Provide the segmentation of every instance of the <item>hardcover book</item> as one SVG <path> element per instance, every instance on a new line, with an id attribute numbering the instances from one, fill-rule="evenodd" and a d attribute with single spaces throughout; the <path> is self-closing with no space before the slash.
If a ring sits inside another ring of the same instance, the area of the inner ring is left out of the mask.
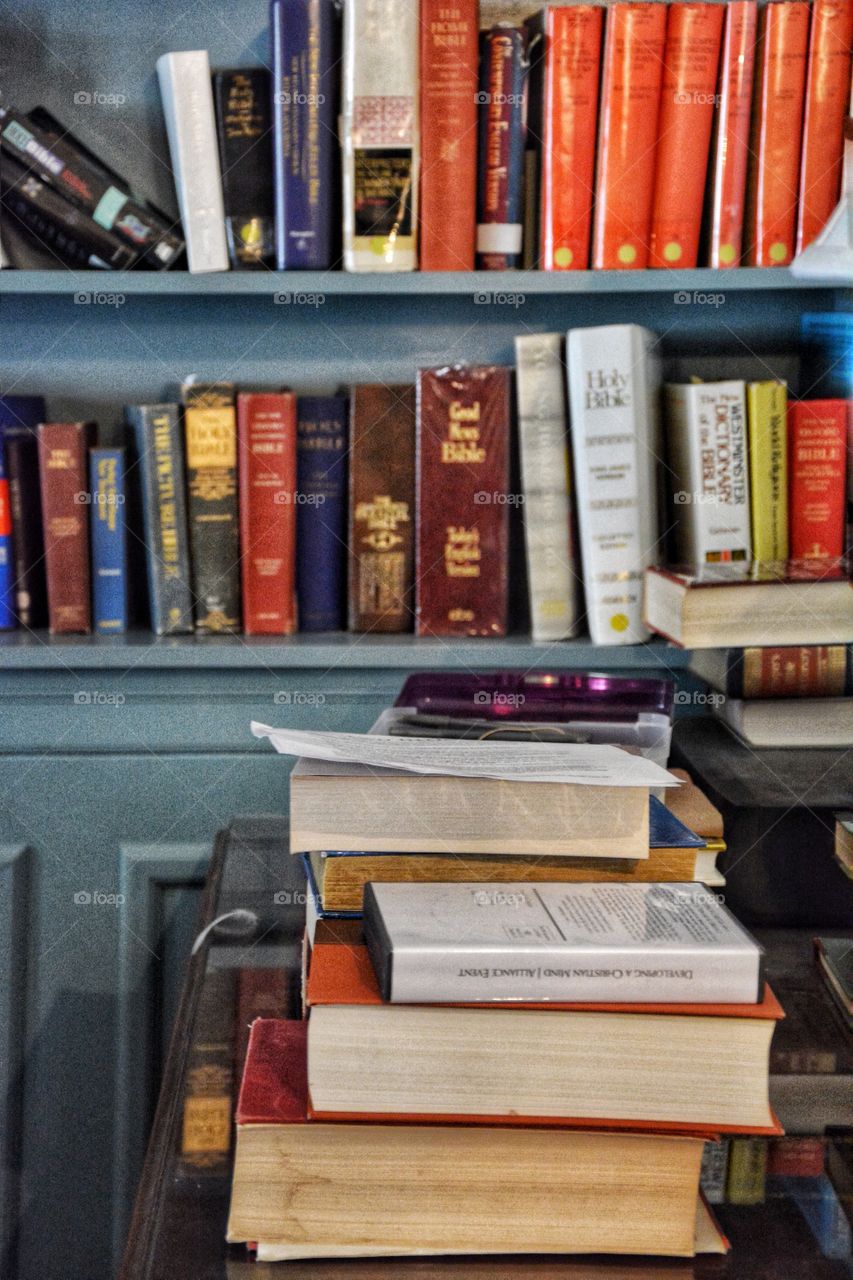
<path id="1" fill-rule="evenodd" d="M 4 449 L 0 446 L 0 630 L 15 628 L 17 621 L 15 608 L 16 598 L 14 572 L 15 567 L 12 542 L 12 515 Z"/>
<path id="2" fill-rule="evenodd" d="M 47 600 L 44 555 L 44 545 L 36 427 L 46 416 L 44 400 L 41 396 L 0 396 L 0 432 L 4 451 L 9 490 L 9 504 L 12 528 L 12 556 L 15 617 L 22 627 L 35 629 L 47 626 Z"/>
<path id="3" fill-rule="evenodd" d="M 851 691 L 853 668 L 846 645 L 751 646 L 745 648 L 711 649 L 697 652 L 691 660 L 690 669 L 714 688 L 736 699 L 840 697 Z"/>
<path id="4" fill-rule="evenodd" d="M 848 113 L 851 87 L 851 41 L 853 37 L 853 3 L 849 0 L 814 0 L 810 32 L 806 81 L 802 155 L 800 168 L 796 251 L 800 254 L 823 229 L 838 201 L 841 189 L 845 118 Z"/>
<path id="5" fill-rule="evenodd" d="M 185 1073 L 185 1092 L 181 1101 L 181 1143 L 177 1166 L 179 1176 L 192 1179 L 221 1178 L 230 1175 L 235 1093 L 234 1062 L 235 1046 L 236 970 L 228 968 L 212 968 L 204 976 Z"/>
<path id="6" fill-rule="evenodd" d="M 299 629 L 303 631 L 336 631 L 344 629 L 345 620 L 348 425 L 347 421 L 348 407 L 346 398 L 338 396 L 300 396 L 298 400 L 297 451 L 297 549 L 296 574 Z"/>
<path id="7" fill-rule="evenodd" d="M 754 747 L 846 748 L 853 746 L 853 697 L 811 699 L 800 697 L 795 699 L 780 698 L 752 700 L 724 699 L 715 708 L 715 713 L 742 739 Z"/>
<path id="8" fill-rule="evenodd" d="M 788 406 L 790 510 L 790 553 L 792 557 L 805 559 L 841 556 L 844 548 L 845 476 L 849 402 L 837 400 L 794 401 Z"/>
<path id="9" fill-rule="evenodd" d="M 231 265 L 236 268 L 256 268 L 271 265 L 274 257 L 274 243 L 271 129 L 272 125 L 270 73 L 261 66 L 214 71 L 213 83 L 227 240 Z"/>
<path id="10" fill-rule="evenodd" d="M 477 265 L 479 269 L 504 270 L 520 266 L 523 243 L 523 181 L 528 63 L 526 30 L 499 23 L 480 37 L 480 66 L 478 168 L 477 222 Z"/>
<path id="11" fill-rule="evenodd" d="M 125 450 L 121 448 L 96 448 L 89 452 L 89 496 L 91 505 L 92 607 L 94 631 L 103 634 L 122 634 L 128 629 L 128 585 L 125 462 Z"/>
<path id="12" fill-rule="evenodd" d="M 748 163 L 757 16 L 757 0 L 730 0 L 725 6 L 724 30 L 718 86 L 719 92 L 713 131 L 710 187 L 708 265 L 715 268 L 739 266 L 742 252 L 745 195 Z"/>
<path id="13" fill-rule="evenodd" d="M 189 533 L 194 603 L 195 631 L 201 633 L 237 632 L 240 628 L 240 559 L 237 486 L 236 416 L 233 385 L 229 383 L 206 384 L 188 380 L 182 387 L 186 452 Z"/>
<path id="14" fill-rule="evenodd" d="M 507 626 L 508 488 L 510 413 L 510 370 L 496 366 L 458 366 L 419 371 L 417 387 L 417 497 L 416 632 L 420 635 L 505 635 Z"/>
<path id="15" fill-rule="evenodd" d="M 359 632 L 401 632 L 412 630 L 414 570 L 415 454 L 415 387 L 370 384 L 353 387 L 350 404 L 349 506 L 349 630 Z"/>
<path id="16" fill-rule="evenodd" d="M 749 473 L 752 552 L 757 561 L 786 561 L 789 554 L 787 414 L 787 387 L 782 381 L 749 382 L 746 387 L 749 449 Z"/>
<path id="17" fill-rule="evenodd" d="M 277 393 L 249 393 L 237 395 L 237 412 L 241 574 L 244 632 L 248 634 L 290 634 L 296 629 L 295 558 L 297 504 L 296 479 L 296 398 L 291 392 Z"/>
<path id="18" fill-rule="evenodd" d="M 88 488 L 87 453 L 95 435 L 93 423 L 43 423 L 38 426 L 39 454 L 50 633 L 54 634 L 71 633 L 89 633 L 91 629 L 90 581 L 90 562 L 87 493 Z"/>
<path id="19" fill-rule="evenodd" d="M 273 124 L 276 261 L 278 269 L 327 269 L 339 258 L 340 227 L 337 221 L 340 201 L 338 173 L 340 155 L 338 139 L 340 43 L 339 9 L 333 0 L 272 0 L 270 9 L 273 92 Z"/>

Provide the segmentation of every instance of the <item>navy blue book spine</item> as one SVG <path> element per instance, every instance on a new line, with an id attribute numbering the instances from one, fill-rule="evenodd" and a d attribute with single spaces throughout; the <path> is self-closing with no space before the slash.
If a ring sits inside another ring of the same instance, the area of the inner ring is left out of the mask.
<path id="1" fill-rule="evenodd" d="M 477 266 L 481 269 L 503 270 L 521 266 L 523 232 L 523 189 L 528 69 L 527 37 L 524 29 L 499 24 L 480 36 L 480 78 L 478 98 L 478 126 Z"/>
<path id="2" fill-rule="evenodd" d="M 346 534 L 347 514 L 347 480 L 348 400 L 342 396 L 319 397 L 307 396 L 298 398 L 297 459 L 297 606 L 299 629 L 303 631 L 335 631 L 344 629 L 347 556 Z"/>
<path id="3" fill-rule="evenodd" d="M 340 23 L 336 0 L 271 0 L 270 25 L 272 65 L 276 261 L 278 269 L 327 269 L 337 260 L 341 214 L 337 195 L 340 164 L 338 132 L 340 65 Z"/>
<path id="4" fill-rule="evenodd" d="M 92 600 L 93 628 L 97 634 L 121 634 L 127 631 L 127 550 L 125 472 L 125 450 L 121 448 L 96 448 L 89 451 L 89 484 L 92 569 Z"/>

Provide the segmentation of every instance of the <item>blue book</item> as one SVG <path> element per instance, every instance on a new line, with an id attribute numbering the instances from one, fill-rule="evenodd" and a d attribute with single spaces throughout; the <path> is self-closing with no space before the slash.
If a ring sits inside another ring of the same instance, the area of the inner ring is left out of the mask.
<path id="1" fill-rule="evenodd" d="M 102 634 L 121 634 L 127 630 L 127 556 L 125 466 L 125 450 L 121 448 L 92 448 L 89 453 L 89 496 L 91 504 L 91 547 L 92 561 L 93 625 L 95 632 Z"/>
<path id="2" fill-rule="evenodd" d="M 299 629 L 303 631 L 335 631 L 344 629 L 347 550 L 346 546 L 348 402 L 344 396 L 306 396 L 298 398 L 297 452 L 297 500 L 296 579 Z"/>
<path id="3" fill-rule="evenodd" d="M 340 214 L 337 187 L 340 164 L 338 139 L 340 32 L 338 7 L 334 0 L 271 0 L 270 25 L 273 78 L 273 125 L 276 255 L 278 270 L 330 268 L 337 255 Z"/>

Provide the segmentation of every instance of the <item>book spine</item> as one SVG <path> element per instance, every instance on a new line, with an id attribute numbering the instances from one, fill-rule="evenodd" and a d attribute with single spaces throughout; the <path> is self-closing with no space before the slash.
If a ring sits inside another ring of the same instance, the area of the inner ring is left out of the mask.
<path id="1" fill-rule="evenodd" d="M 134 434 L 136 459 L 140 477 L 141 499 L 152 628 L 158 634 L 179 634 L 193 631 L 193 615 L 183 453 L 177 404 L 126 406 L 125 417 Z"/>
<path id="2" fill-rule="evenodd" d="M 228 270 L 229 263 L 211 76 L 207 50 L 165 53 L 156 62 L 178 202 L 186 241 L 189 269 L 191 273 Z"/>
<path id="3" fill-rule="evenodd" d="M 818 1178 L 825 1172 L 826 1154 L 826 1140 L 819 1137 L 784 1137 L 772 1140 L 769 1145 L 766 1174 L 773 1177 Z"/>
<path id="4" fill-rule="evenodd" d="M 344 628 L 346 559 L 347 463 L 348 446 L 347 401 L 341 397 L 299 397 L 297 432 L 297 605 L 299 629 L 303 631 L 338 631 Z"/>
<path id="5" fill-rule="evenodd" d="M 505 635 L 507 625 L 510 377 L 508 369 L 495 366 L 470 366 L 419 371 L 417 387 L 417 473 L 416 632 L 420 635 Z"/>
<path id="6" fill-rule="evenodd" d="M 190 545 L 196 633 L 234 633 L 240 630 L 240 559 L 237 490 L 236 420 L 233 387 L 229 384 L 205 384 L 187 383 L 182 390 L 186 452 L 189 538 Z"/>
<path id="7" fill-rule="evenodd" d="M 17 626 L 15 578 L 14 574 L 15 564 L 12 537 L 12 513 L 4 450 L 0 447 L 0 630 L 11 629 Z"/>
<path id="8" fill-rule="evenodd" d="M 761 561 L 787 561 L 789 547 L 787 449 L 787 390 L 784 383 L 773 381 L 748 384 L 747 391 L 752 552 L 754 559 Z"/>
<path id="9" fill-rule="evenodd" d="M 761 30 L 759 42 L 746 203 L 747 219 L 745 242 L 745 262 L 753 266 L 781 266 L 790 262 L 794 251 L 809 21 L 809 5 L 798 0 L 772 0 L 761 12 Z"/>
<path id="10" fill-rule="evenodd" d="M 92 607 L 94 631 L 103 634 L 122 634 L 128 629 L 127 534 L 125 508 L 125 451 L 121 448 L 98 448 L 89 452 L 89 493 L 91 517 L 90 525 L 92 560 Z"/>
<path id="11" fill-rule="evenodd" d="M 544 270 L 584 270 L 589 264 L 597 120 L 604 9 L 598 6 L 574 5 L 563 8 L 551 6 L 546 10 L 543 127 L 544 131 L 541 192 L 541 257 Z"/>
<path id="12" fill-rule="evenodd" d="M 725 1202 L 726 1179 L 730 1143 L 728 1139 L 722 1139 L 715 1141 L 706 1141 L 700 1171 L 700 1190 L 708 1204 L 721 1204 Z"/>
<path id="13" fill-rule="evenodd" d="M 732 1138 L 730 1147 L 728 1168 L 726 1182 L 726 1199 L 728 1203 L 738 1205 L 752 1205 L 763 1203 L 765 1198 L 765 1180 L 768 1145 L 766 1141 L 759 1138 Z"/>
<path id="14" fill-rule="evenodd" d="M 296 493 L 296 401 L 292 393 L 268 394 L 238 394 L 237 407 L 239 499 L 244 631 L 248 634 L 291 634 L 296 628 L 295 587 Z"/>
<path id="15" fill-rule="evenodd" d="M 273 132 L 275 200 L 275 248 L 277 269 L 326 269 L 333 265 L 338 255 L 340 232 L 337 226 L 339 146 L 338 141 L 340 30 L 338 10 L 334 0 L 273 0 L 270 11 L 273 73 Z"/>
<path id="16" fill-rule="evenodd" d="M 730 673 L 727 692 L 731 697 L 749 699 L 811 697 L 841 697 L 848 691 L 849 667 L 846 645 L 819 646 L 750 647 L 736 652 L 738 656 Z"/>
<path id="17" fill-rule="evenodd" d="M 796 252 L 800 253 L 815 239 L 828 220 L 840 196 L 844 142 L 843 129 L 851 91 L 851 41 L 853 37 L 853 0 L 815 0 L 812 13 L 807 71 L 797 227 Z"/>
<path id="18" fill-rule="evenodd" d="M 522 212 L 527 76 L 526 32 L 522 29 L 498 25 L 481 35 L 478 146 L 479 158 L 477 204 L 476 260 L 478 269 L 503 270 L 519 267 L 523 244 Z"/>
<path id="19" fill-rule="evenodd" d="M 351 271 L 410 271 L 417 268 L 415 232 L 418 214 L 418 178 L 419 172 L 418 71 L 419 22 L 417 4 L 400 5 L 397 0 L 348 0 L 344 15 L 343 126 L 344 168 L 344 267 Z"/>
<path id="20" fill-rule="evenodd" d="M 272 157 L 269 136 L 272 127 L 270 75 L 264 67 L 215 71 L 213 83 L 228 251 L 232 267 L 240 269 L 260 268 L 273 265 L 274 248 Z"/>
<path id="21" fill-rule="evenodd" d="M 685 1 L 668 6 L 667 27 L 658 127 L 655 182 L 652 211 L 649 267 L 693 268 L 697 265 L 710 142 L 713 121 L 724 7 L 716 3 L 693 3 Z"/>
<path id="22" fill-rule="evenodd" d="M 258 1018 L 273 1018 L 282 1019 L 287 1017 L 290 995 L 287 973 L 284 966 L 273 968 L 241 968 L 237 970 L 235 1062 L 236 1078 L 241 1079 L 248 1049 L 251 1025 Z"/>
<path id="23" fill-rule="evenodd" d="M 711 174 L 711 203 L 709 224 L 708 265 L 715 268 L 735 267 L 741 263 L 745 196 L 748 161 L 757 20 L 757 0 L 729 0 L 725 7 L 724 31 L 719 82 L 719 100 L 714 123 Z"/>
<path id="24" fill-rule="evenodd" d="M 182 1105 L 179 1154 L 176 1162 L 178 1178 L 230 1178 L 231 1168 L 230 1158 L 235 1106 L 235 1075 L 234 1070 L 236 998 L 236 970 L 220 967 L 205 974 L 193 1030 L 193 1039 L 188 1051 Z"/>
<path id="25" fill-rule="evenodd" d="M 351 631 L 400 632 L 412 630 L 414 556 L 415 460 L 415 387 L 374 384 L 354 387 L 351 400 L 349 474 L 349 627 Z"/>
<path id="26" fill-rule="evenodd" d="M 525 541 L 532 636 L 536 643 L 572 637 L 577 627 L 577 585 L 578 577 L 572 532 L 565 383 L 561 337 L 555 334 L 516 336 L 516 384 Z"/>
<path id="27" fill-rule="evenodd" d="M 665 39 L 667 6 L 653 3 L 616 3 L 607 11 L 598 146 L 592 264 L 597 269 L 631 269 L 647 267 L 654 180 L 657 127 Z"/>
<path id="28" fill-rule="evenodd" d="M 789 465 L 790 556 L 797 560 L 841 556 L 844 542 L 845 472 L 848 405 L 844 400 L 796 401 L 788 409 Z"/>
<path id="29" fill-rule="evenodd" d="M 644 568 L 659 561 L 656 459 L 659 454 L 659 418 L 660 372 L 653 335 L 634 325 L 570 330 L 568 342 L 568 377 L 575 488 L 588 622 L 594 644 L 628 644 L 647 640 L 649 633 L 642 620 L 642 589 Z M 618 537 L 613 533 L 618 516 Z"/>
<path id="30" fill-rule="evenodd" d="M 38 461 L 38 445 L 35 433 L 27 428 L 4 430 L 4 439 L 12 529 L 12 540 L 15 592 L 14 605 L 17 619 L 22 628 L 35 629 L 47 626 L 47 603 L 42 516 Z M 39 417 L 44 418 L 43 404 Z"/>
<path id="31" fill-rule="evenodd" d="M 52 634 L 89 633 L 91 628 L 89 538 L 87 505 L 87 450 L 91 434 L 89 424 L 79 423 L 39 424 L 38 438 L 49 616 L 49 627 Z"/>
<path id="32" fill-rule="evenodd" d="M 422 0 L 420 19 L 421 28 L 420 61 L 421 173 L 419 235 L 420 270 L 426 271 L 457 271 L 474 269 L 476 217 L 478 42 L 478 0 Z"/>

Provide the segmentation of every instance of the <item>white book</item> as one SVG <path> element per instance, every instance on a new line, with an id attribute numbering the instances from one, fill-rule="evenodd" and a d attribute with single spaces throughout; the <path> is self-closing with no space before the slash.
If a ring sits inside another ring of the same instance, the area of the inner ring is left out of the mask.
<path id="1" fill-rule="evenodd" d="M 737 380 L 704 383 L 668 384 L 665 388 L 666 431 L 678 559 L 687 565 L 751 559 L 751 545 L 745 383 Z"/>
<path id="2" fill-rule="evenodd" d="M 561 334 L 528 334 L 515 337 L 516 375 L 522 491 L 522 515 L 525 539 L 532 637 L 535 642 L 551 642 L 571 637 L 577 629 L 577 590 L 578 574 L 572 537 L 566 403 Z"/>
<path id="3" fill-rule="evenodd" d="M 594 643 L 601 645 L 631 644 L 646 640 L 650 634 L 642 619 L 643 569 L 660 561 L 657 490 L 660 455 L 659 403 L 661 379 L 656 335 L 637 325 L 615 325 L 571 330 L 568 336 L 567 362 L 574 477 L 589 632 Z"/>
<path id="4" fill-rule="evenodd" d="M 417 268 L 416 238 L 419 154 L 418 89 L 419 5 L 413 2 L 400 4 L 398 0 L 346 0 L 344 20 L 343 110 L 342 114 L 344 267 L 351 272 L 411 271 Z"/>
<path id="5" fill-rule="evenodd" d="M 229 269 L 221 178 L 210 67 L 207 50 L 169 52 L 156 61 L 178 201 L 191 274 Z"/>

